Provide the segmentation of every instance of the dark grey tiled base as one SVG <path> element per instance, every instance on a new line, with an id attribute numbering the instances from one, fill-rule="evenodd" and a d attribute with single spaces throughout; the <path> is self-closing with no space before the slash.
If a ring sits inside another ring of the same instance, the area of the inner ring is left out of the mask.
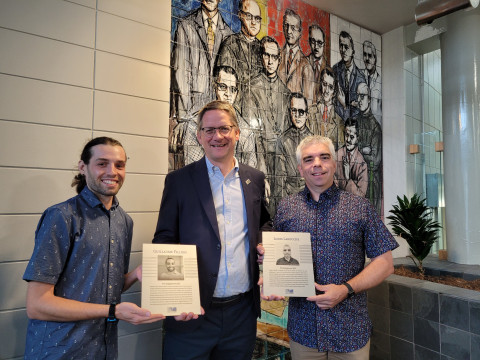
<path id="1" fill-rule="evenodd" d="M 370 359 L 392 360 L 396 359 L 407 360 L 480 360 L 480 292 L 452 287 L 425 281 L 392 275 L 377 288 L 368 291 L 368 305 L 374 328 L 372 337 Z M 446 270 L 455 272 L 463 278 L 480 278 L 480 266 L 472 266 L 460 265 L 431 259 L 423 264 L 438 266 L 434 270 L 439 274 Z"/>

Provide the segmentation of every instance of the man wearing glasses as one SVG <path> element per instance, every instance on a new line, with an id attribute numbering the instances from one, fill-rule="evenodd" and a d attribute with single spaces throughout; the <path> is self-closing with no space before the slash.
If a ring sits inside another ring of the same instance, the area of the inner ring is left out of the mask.
<path id="1" fill-rule="evenodd" d="M 307 126 L 306 123 L 308 111 L 307 101 L 303 95 L 298 93 L 292 93 L 290 99 L 290 111 L 291 125 L 279 139 L 277 143 L 276 172 L 278 181 L 284 184 L 276 184 L 276 199 L 278 203 L 281 198 L 295 193 L 299 191 L 304 187 L 305 183 L 297 171 L 296 148 L 302 139 L 313 134 Z"/>
<path id="2" fill-rule="evenodd" d="M 307 100 L 308 104 L 311 105 L 314 99 L 314 77 L 313 70 L 308 60 L 300 48 L 299 43 L 301 37 L 302 27 L 301 17 L 291 9 L 286 9 L 283 19 L 283 32 L 286 42 L 284 47 L 281 52 L 281 56 L 279 68 L 279 74 L 281 79 L 292 92 L 298 92 L 303 94 Z"/>
<path id="3" fill-rule="evenodd" d="M 258 282 L 259 276 L 256 247 L 260 240 L 260 231 L 271 230 L 271 220 L 265 205 L 265 177 L 262 172 L 238 162 L 234 155 L 235 149 L 240 133 L 234 109 L 228 102 L 214 101 L 209 103 L 200 111 L 197 129 L 197 138 L 204 150 L 205 157 L 167 175 L 153 243 L 192 244 L 197 245 L 198 270 L 200 287 L 200 300 L 206 315 L 195 318 L 194 313 L 184 314 L 181 322 L 169 317 L 165 322 L 165 331 L 163 359 L 218 359 L 251 360 L 256 337 L 256 320 L 260 313 L 260 303 Z"/>
<path id="4" fill-rule="evenodd" d="M 327 62 L 325 56 L 325 34 L 323 29 L 317 24 L 314 24 L 309 27 L 309 41 L 311 52 L 307 57 L 309 62 L 313 69 L 315 86 L 314 91 L 314 103 L 318 102 L 320 97 L 320 76 L 323 69 L 327 66 Z"/>
<path id="5" fill-rule="evenodd" d="M 213 78 L 213 86 L 217 100 L 225 101 L 231 104 L 234 108 L 237 116 L 238 126 L 241 131 L 239 140 L 236 147 L 236 155 L 240 162 L 253 167 L 257 167 L 257 155 L 255 134 L 250 128 L 249 124 L 241 115 L 236 105 L 234 105 L 238 93 L 237 80 L 237 76 L 234 69 L 228 66 L 219 66 L 214 69 Z M 177 127 L 183 126 L 183 129 L 174 129 L 174 131 L 184 131 L 183 140 L 184 160 L 186 165 L 199 160 L 204 156 L 204 151 L 197 139 L 197 125 L 198 111 L 191 116 L 189 120 L 179 124 Z"/>
<path id="6" fill-rule="evenodd" d="M 275 178 L 275 155 L 277 139 L 289 126 L 288 109 L 289 96 L 290 92 L 277 73 L 280 57 L 280 49 L 276 39 L 266 36 L 261 40 L 262 50 L 262 57 L 263 71 L 251 80 L 250 89 L 250 94 L 248 104 L 249 112 L 248 118 L 251 128 L 257 133 L 258 147 L 263 149 L 259 154 L 259 169 L 263 170 L 265 167 L 268 182 L 273 189 L 274 186 L 273 181 Z"/>
<path id="7" fill-rule="evenodd" d="M 255 37 L 259 34 L 261 27 L 261 21 L 262 21 L 260 8 L 256 1 L 252 0 L 240 0 L 239 7 L 238 16 L 241 22 L 241 31 L 226 38 L 222 43 L 217 60 L 217 66 L 231 66 L 235 71 L 238 77 L 239 88 L 240 92 L 237 101 L 243 114 L 245 106 L 245 99 L 244 94 L 250 80 L 261 71 L 262 67 L 260 55 L 261 55 L 261 46 L 260 41 Z"/>
<path id="8" fill-rule="evenodd" d="M 320 98 L 316 105 L 312 106 L 309 111 L 309 115 L 307 121 L 307 125 L 315 135 L 319 135 L 330 138 L 336 150 L 344 144 L 344 128 L 343 121 L 335 111 L 335 102 L 337 91 L 337 85 L 335 75 L 332 69 L 328 66 L 322 70 L 320 77 Z"/>

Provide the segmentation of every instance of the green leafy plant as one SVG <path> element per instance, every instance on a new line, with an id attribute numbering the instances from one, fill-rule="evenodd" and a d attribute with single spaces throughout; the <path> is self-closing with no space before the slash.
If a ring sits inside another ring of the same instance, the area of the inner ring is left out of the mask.
<path id="1" fill-rule="evenodd" d="M 410 247 L 411 256 L 409 256 L 413 261 L 423 276 L 425 270 L 423 267 L 422 262 L 429 253 L 433 245 L 437 240 L 439 236 L 438 231 L 442 226 L 431 217 L 431 209 L 425 205 L 427 199 L 421 199 L 418 194 L 414 194 L 410 200 L 405 196 L 402 198 L 397 196 L 398 205 L 394 205 L 392 210 L 388 211 L 393 215 L 387 217 L 390 221 L 394 234 L 405 239 Z"/>

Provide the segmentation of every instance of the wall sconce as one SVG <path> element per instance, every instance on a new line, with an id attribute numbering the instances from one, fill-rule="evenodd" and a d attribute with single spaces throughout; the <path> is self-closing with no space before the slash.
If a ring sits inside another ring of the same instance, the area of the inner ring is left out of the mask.
<path id="1" fill-rule="evenodd" d="M 409 153 L 412 154 L 416 154 L 420 153 L 420 146 L 417 144 L 410 144 L 409 147 Z"/>
<path id="2" fill-rule="evenodd" d="M 435 152 L 443 152 L 444 150 L 444 146 L 443 141 L 441 142 L 435 142 Z"/>

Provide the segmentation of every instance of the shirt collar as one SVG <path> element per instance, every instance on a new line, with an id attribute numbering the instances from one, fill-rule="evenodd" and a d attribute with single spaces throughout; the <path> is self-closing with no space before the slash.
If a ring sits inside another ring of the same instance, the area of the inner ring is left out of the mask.
<path id="1" fill-rule="evenodd" d="M 104 208 L 103 204 L 98 198 L 88 187 L 89 186 L 85 186 L 83 190 L 81 191 L 80 196 L 93 208 L 98 207 L 102 207 Z M 111 209 L 110 210 L 115 209 L 117 208 L 119 204 L 118 199 L 114 196 Z"/>
<path id="2" fill-rule="evenodd" d="M 216 26 L 218 22 L 218 13 L 219 15 L 218 9 L 216 13 L 212 18 L 211 17 L 213 25 Z M 206 20 L 210 17 L 205 13 L 206 12 L 202 10 L 202 15 L 204 23 L 207 23 L 208 25 L 208 20 Z"/>
<path id="3" fill-rule="evenodd" d="M 209 177 L 215 176 L 216 174 L 221 173 L 220 169 L 218 167 L 211 163 L 211 162 L 206 155 L 205 158 L 205 159 Z M 231 170 L 234 171 L 236 173 L 238 173 L 239 165 L 239 163 L 236 157 L 234 157 L 234 168 Z"/>
<path id="4" fill-rule="evenodd" d="M 339 190 L 335 183 L 332 186 L 320 194 L 319 201 L 324 200 L 332 199 L 338 192 Z M 309 201 L 316 203 L 316 202 L 312 197 L 310 191 L 306 185 L 301 193 L 305 198 L 308 202 Z"/>

